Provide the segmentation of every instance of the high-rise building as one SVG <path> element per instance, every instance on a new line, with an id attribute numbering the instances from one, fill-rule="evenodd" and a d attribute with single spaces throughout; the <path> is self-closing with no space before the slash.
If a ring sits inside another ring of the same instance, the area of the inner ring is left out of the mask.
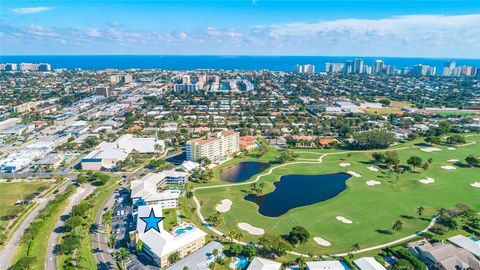
<path id="1" fill-rule="evenodd" d="M 363 69 L 362 69 L 361 73 L 370 74 L 372 74 L 372 67 L 368 65 L 363 65 Z"/>
<path id="2" fill-rule="evenodd" d="M 353 73 L 362 73 L 363 69 L 364 60 L 362 59 L 355 59 L 354 62 Z"/>
<path id="3" fill-rule="evenodd" d="M 306 64 L 305 66 L 304 64 L 303 71 L 305 73 L 314 73 L 315 71 L 315 65 L 310 64 Z"/>
<path id="4" fill-rule="evenodd" d="M 202 83 L 191 83 L 187 84 L 175 84 L 174 87 L 174 91 L 180 93 L 190 93 L 198 91 L 199 87 L 201 84 Z"/>
<path id="5" fill-rule="evenodd" d="M 222 157 L 228 156 L 238 151 L 239 151 L 239 133 L 234 131 L 226 130 L 227 131 L 218 132 L 213 135 L 208 135 L 200 138 L 187 141 L 186 146 L 186 154 L 187 160 L 193 161 L 197 161 L 203 158 L 207 158 L 211 161 L 215 161 Z"/>
<path id="6" fill-rule="evenodd" d="M 99 86 L 95 87 L 95 89 L 96 95 L 108 97 L 110 96 L 110 88 L 107 86 Z"/>
<path id="7" fill-rule="evenodd" d="M 189 84 L 191 83 L 191 79 L 189 75 L 183 75 L 182 78 L 182 84 Z"/>
<path id="8" fill-rule="evenodd" d="M 449 68 L 451 70 L 455 68 L 456 66 L 456 61 L 452 60 L 448 61 L 446 61 L 444 65 L 444 67 Z"/>
<path id="9" fill-rule="evenodd" d="M 344 64 L 342 63 L 326 63 L 325 66 L 325 72 L 330 73 L 336 73 L 341 72 L 344 66 Z"/>
<path id="10" fill-rule="evenodd" d="M 17 64 L 13 63 L 7 63 L 5 66 L 5 71 L 16 71 L 17 69 Z"/>
<path id="11" fill-rule="evenodd" d="M 415 75 L 419 75 L 424 76 L 428 74 L 431 67 L 427 65 L 417 64 L 419 65 L 414 65 L 411 71 L 412 74 Z"/>
<path id="12" fill-rule="evenodd" d="M 51 71 L 51 65 L 47 63 L 42 63 L 38 64 L 38 71 Z"/>
<path id="13" fill-rule="evenodd" d="M 354 64 L 353 60 L 347 60 L 345 64 L 344 70 L 345 68 L 344 72 L 348 74 L 353 72 L 354 68 Z"/>
<path id="14" fill-rule="evenodd" d="M 303 71 L 303 66 L 298 64 L 296 64 L 294 68 L 294 72 L 302 73 Z"/>
<path id="15" fill-rule="evenodd" d="M 373 71 L 375 73 L 379 73 L 383 71 L 384 65 L 384 61 L 382 60 L 375 60 Z"/>

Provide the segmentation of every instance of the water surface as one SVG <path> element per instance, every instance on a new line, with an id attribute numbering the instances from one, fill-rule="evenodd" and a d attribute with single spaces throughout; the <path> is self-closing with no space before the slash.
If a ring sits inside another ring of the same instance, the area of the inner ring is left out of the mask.
<path id="1" fill-rule="evenodd" d="M 220 178 L 225 181 L 230 182 L 243 182 L 249 179 L 253 176 L 261 172 L 271 165 L 267 163 L 248 161 L 246 162 L 240 162 L 236 164 L 229 167 L 224 168 L 220 170 Z"/>
<path id="2" fill-rule="evenodd" d="M 342 192 L 346 187 L 346 182 L 351 176 L 344 173 L 334 173 L 336 174 L 312 175 L 286 175 L 281 177 L 279 181 L 274 183 L 276 189 L 270 193 L 263 195 L 248 195 L 244 198 L 255 203 L 259 206 L 259 213 L 265 216 L 272 217 L 277 217 L 294 208 L 310 205 L 330 199 Z"/>

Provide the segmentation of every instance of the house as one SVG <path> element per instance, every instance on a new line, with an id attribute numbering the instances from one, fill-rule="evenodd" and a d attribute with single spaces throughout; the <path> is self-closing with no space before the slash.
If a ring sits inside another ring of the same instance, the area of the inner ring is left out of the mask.
<path id="1" fill-rule="evenodd" d="M 480 270 L 480 261 L 478 257 L 461 247 L 455 245 L 439 242 L 431 244 L 426 240 L 420 240 L 408 245 L 410 252 L 427 264 L 432 269 L 446 270 L 453 269 L 462 269 L 471 268 L 476 270 Z M 463 240 L 459 240 L 459 238 L 452 237 L 452 241 L 456 242 L 463 245 Z M 467 240 L 473 242 L 471 240 Z"/>
<path id="2" fill-rule="evenodd" d="M 292 136 L 292 139 L 295 140 L 295 147 L 302 148 L 311 148 L 316 147 L 316 142 L 317 138 L 314 136 L 300 135 L 299 135 Z"/>
<path id="3" fill-rule="evenodd" d="M 38 168 L 44 170 L 53 170 L 59 167 L 64 159 L 63 158 L 63 157 L 57 154 L 54 154 L 52 153 L 36 162 L 35 165 Z"/>
<path id="4" fill-rule="evenodd" d="M 322 147 L 325 147 L 337 144 L 339 143 L 339 141 L 335 139 L 321 139 L 320 138 L 319 143 Z"/>
<path id="5" fill-rule="evenodd" d="M 141 241 L 144 243 L 143 250 L 144 253 L 155 261 L 157 265 L 163 268 L 170 265 L 169 257 L 174 253 L 178 253 L 181 259 L 200 249 L 205 243 L 205 239 L 206 233 L 191 224 L 183 224 L 183 226 L 176 228 L 173 233 L 166 231 L 163 226 L 163 220 L 161 220 L 157 223 L 159 230 L 152 228 L 147 229 L 146 222 L 141 218 L 149 217 L 152 211 L 155 217 L 162 217 L 162 206 L 158 204 L 154 205 L 145 205 L 138 208 L 136 223 L 136 231 L 135 238 L 136 242 Z"/>
<path id="6" fill-rule="evenodd" d="M 254 258 L 249 265 L 247 269 L 248 270 L 279 270 L 281 267 L 281 263 L 280 263 L 270 260 L 258 257 L 254 257 Z"/>
<path id="7" fill-rule="evenodd" d="M 363 257 L 355 260 L 354 259 L 354 264 L 361 270 L 385 270 L 387 269 L 372 257 Z"/>
<path id="8" fill-rule="evenodd" d="M 216 241 L 212 241 L 198 250 L 189 255 L 182 260 L 167 268 L 167 270 L 184 270 L 186 266 L 190 270 L 209 270 L 209 264 L 213 262 L 218 258 L 225 256 L 222 253 L 223 249 L 223 245 Z M 215 250 L 217 250 L 218 254 L 217 256 L 214 256 Z"/>
<path id="9" fill-rule="evenodd" d="M 242 149 L 249 150 L 255 148 L 257 144 L 256 141 L 255 137 L 251 136 L 242 136 L 241 135 L 239 145 L 241 150 Z"/>
<path id="10" fill-rule="evenodd" d="M 337 260 L 332 260 L 334 261 L 318 261 L 306 262 L 307 266 L 307 269 L 312 270 L 349 270 L 349 268 L 341 262 Z"/>

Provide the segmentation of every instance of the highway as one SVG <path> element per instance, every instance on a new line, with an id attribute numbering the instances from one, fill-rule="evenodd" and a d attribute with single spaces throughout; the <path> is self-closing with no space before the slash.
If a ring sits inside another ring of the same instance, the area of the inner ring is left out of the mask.
<path id="1" fill-rule="evenodd" d="M 45 198 L 38 198 L 33 201 L 38 203 L 38 206 L 36 207 L 28 214 L 17 228 L 7 243 L 5 243 L 4 248 L 0 253 L 0 265 L 6 269 L 11 266 L 13 258 L 20 242 L 22 236 L 31 223 L 36 217 L 56 195 L 65 192 L 68 186 L 72 184 L 71 179 L 66 182 L 57 189 L 60 191 L 55 194 L 52 193 L 49 197 Z"/>
<path id="2" fill-rule="evenodd" d="M 49 241 L 47 247 L 45 262 L 45 270 L 57 270 L 57 258 L 55 250 L 56 246 L 59 244 L 59 240 L 63 230 L 64 223 L 66 216 L 70 215 L 73 206 L 78 204 L 94 191 L 95 187 L 89 184 L 85 184 L 77 189 L 74 194 L 69 198 L 69 202 L 62 214 L 50 236 Z"/>

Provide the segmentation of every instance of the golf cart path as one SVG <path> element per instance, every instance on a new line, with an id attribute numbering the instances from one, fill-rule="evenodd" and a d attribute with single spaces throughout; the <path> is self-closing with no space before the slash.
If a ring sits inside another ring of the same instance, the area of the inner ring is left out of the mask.
<path id="1" fill-rule="evenodd" d="M 195 194 L 195 191 L 204 189 L 248 185 L 255 183 L 262 177 L 270 175 L 275 169 L 294 164 L 320 164 L 323 162 L 323 158 L 330 155 L 336 155 L 352 153 L 364 153 L 377 152 L 396 151 L 408 149 L 419 148 L 420 146 L 412 145 L 414 146 L 408 146 L 390 149 L 376 149 L 370 150 L 346 151 L 331 153 L 326 153 L 303 151 L 297 153 L 303 153 L 320 154 L 321 156 L 317 159 L 298 159 L 302 161 L 296 161 L 278 165 L 271 168 L 265 173 L 256 176 L 254 180 L 240 183 L 225 184 L 208 186 L 198 187 L 192 189 L 193 195 L 193 199 L 196 205 L 196 212 L 202 223 L 209 229 L 217 235 L 224 236 L 224 234 L 206 221 L 201 211 L 201 205 Z M 422 230 L 415 233 L 396 240 L 391 241 L 387 243 L 345 253 L 331 254 L 331 256 L 346 256 L 350 253 L 356 254 L 386 247 L 401 243 L 416 237 L 427 231 L 435 224 L 437 217 L 433 217 L 428 226 Z M 288 251 L 287 253 L 297 256 L 310 257 L 309 255 L 292 251 Z M 232 239 L 232 242 L 243 245 L 251 244 L 236 239 Z M 476 143 L 476 141 L 469 141 L 471 142 L 458 146 L 462 147 L 471 145 Z M 480 134 L 471 134 L 464 137 L 478 136 Z"/>

